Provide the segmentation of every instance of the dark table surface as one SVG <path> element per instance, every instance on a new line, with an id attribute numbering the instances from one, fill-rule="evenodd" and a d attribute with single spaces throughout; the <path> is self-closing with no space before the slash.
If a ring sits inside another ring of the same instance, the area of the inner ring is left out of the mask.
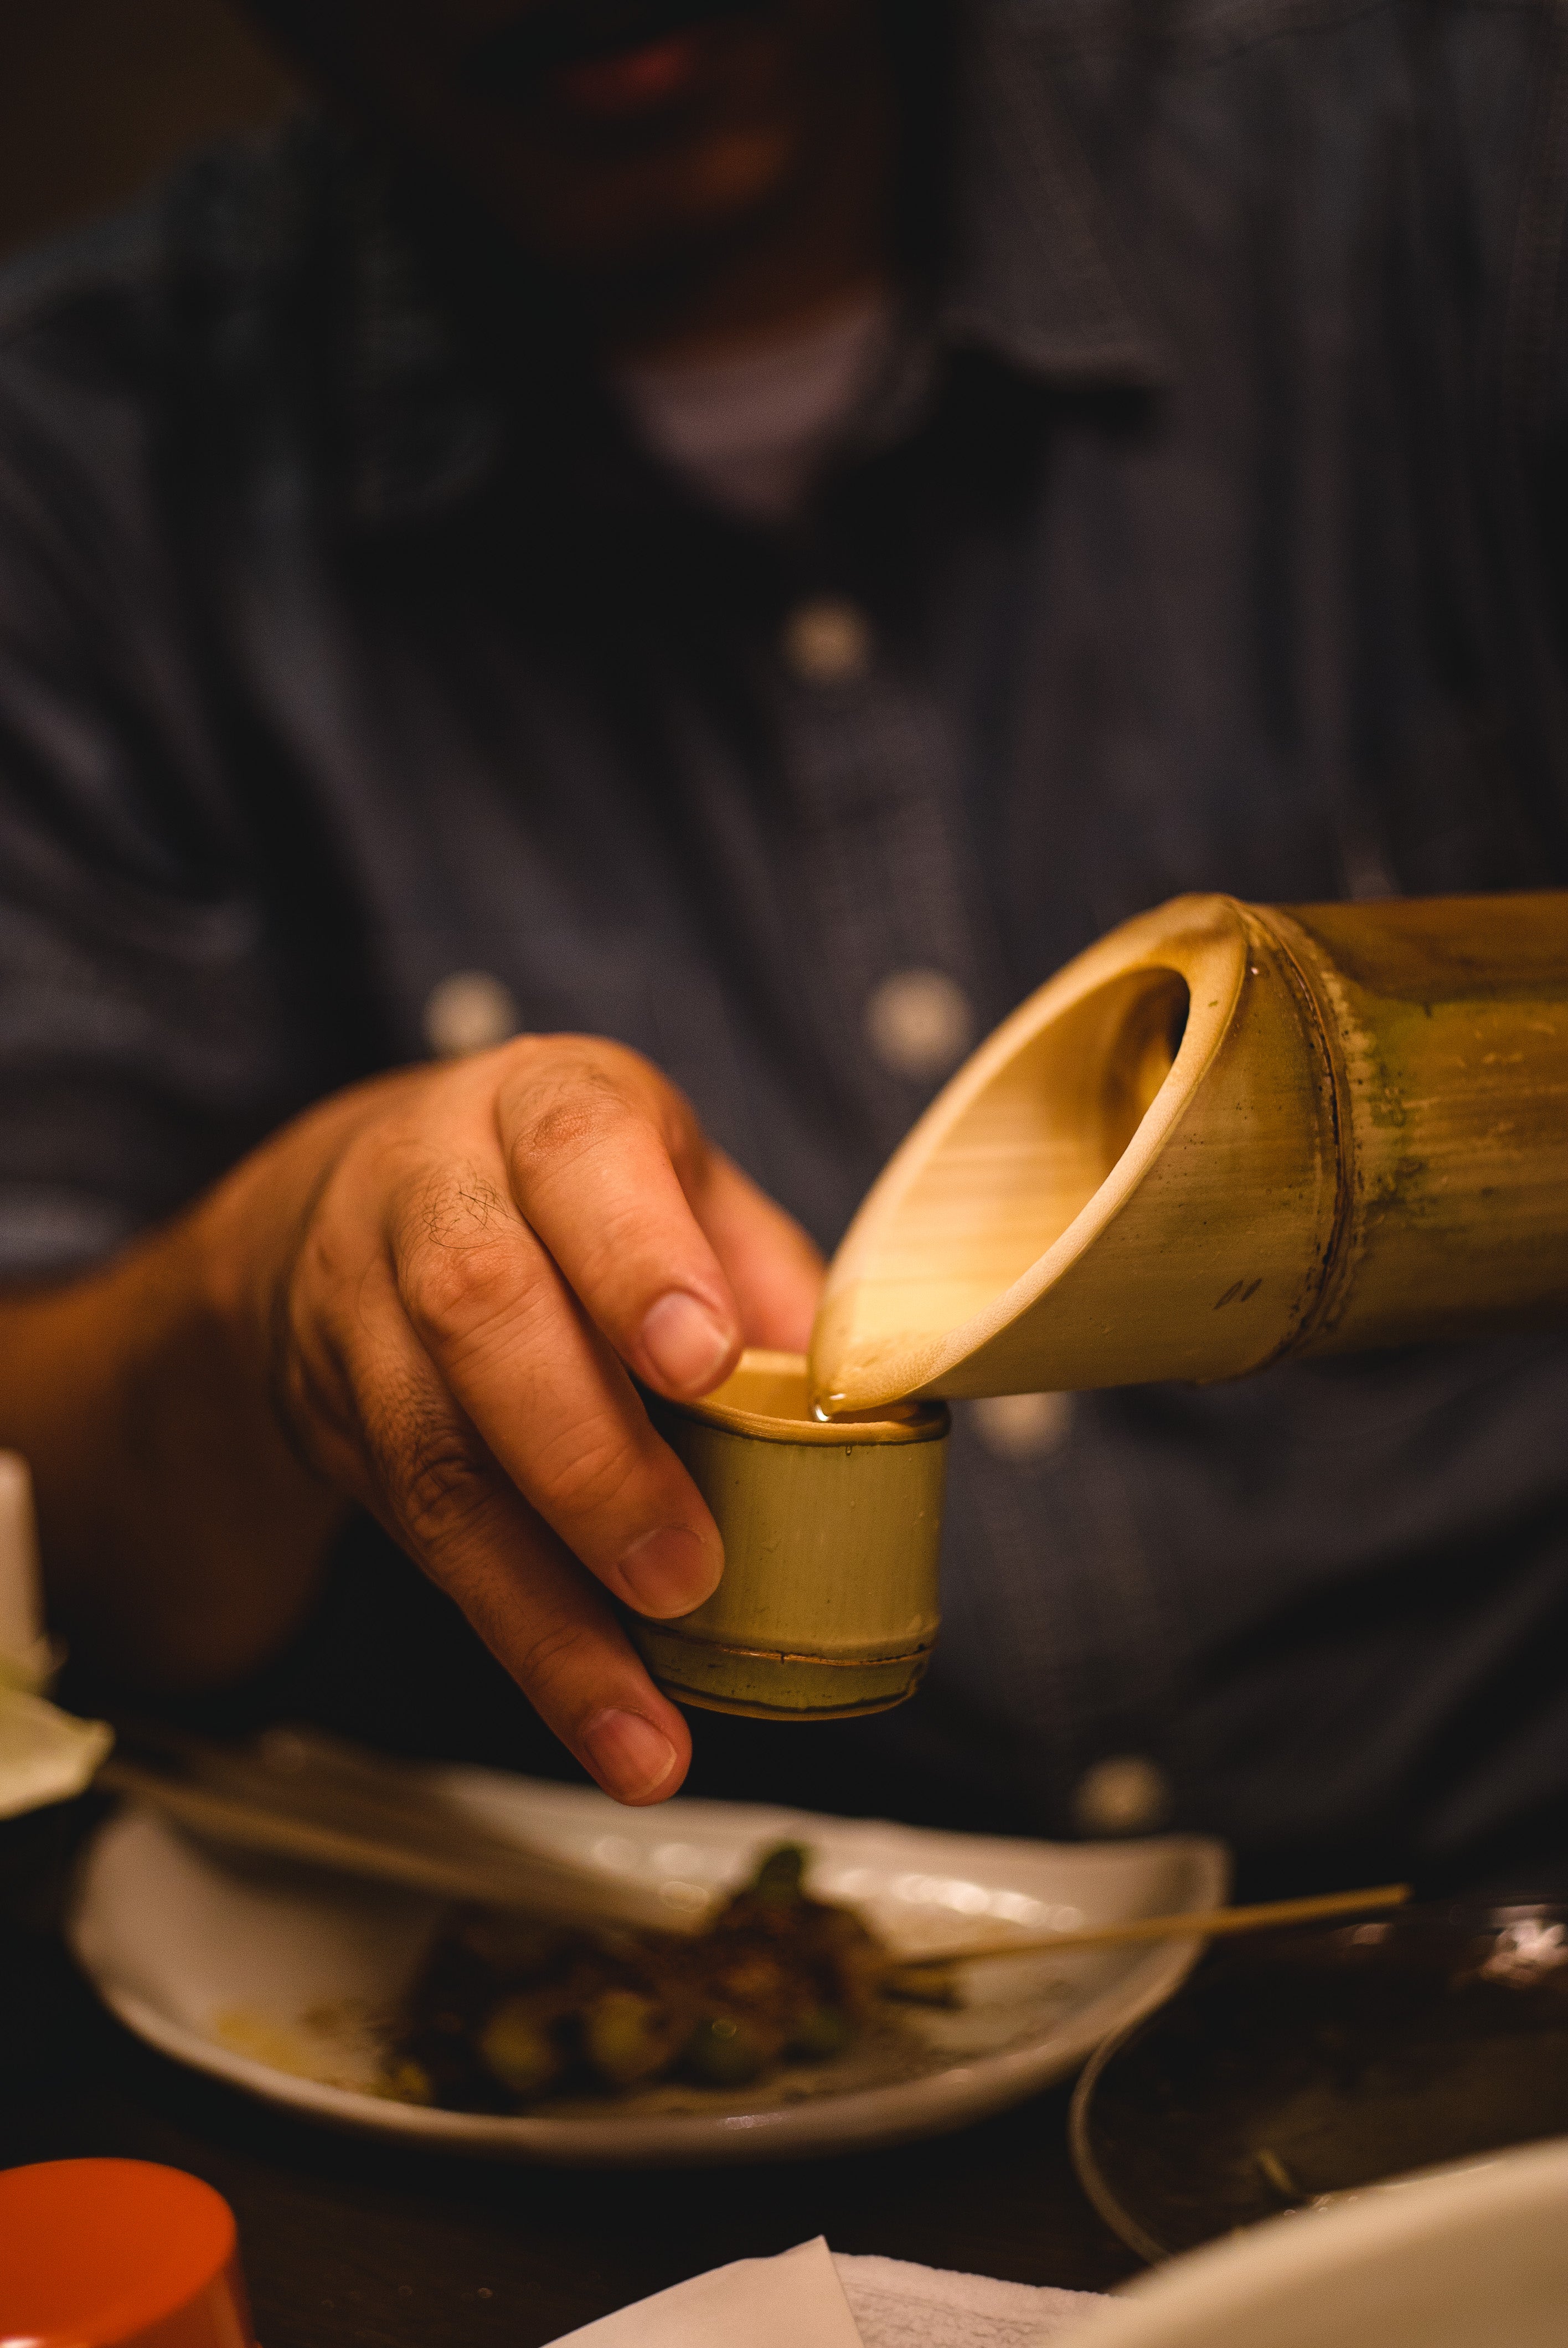
<path id="1" fill-rule="evenodd" d="M 778 2251 L 821 2233 L 836 2248 L 1061 2287 L 1107 2289 L 1137 2265 L 1088 2205 L 1073 2177 L 1066 2145 L 1066 2087 L 958 2134 L 871 2154 L 793 2163 L 693 2169 L 583 2171 L 435 2157 L 305 2124 L 183 2069 L 143 2046 L 104 2012 L 70 1962 L 58 1933 L 75 1855 L 96 1811 L 79 1803 L 0 1826 L 0 2167 L 89 2154 L 162 2160 L 208 2178 L 235 2208 L 259 2335 L 266 2348 L 530 2348 L 631 2301 L 728 2260 Z"/>

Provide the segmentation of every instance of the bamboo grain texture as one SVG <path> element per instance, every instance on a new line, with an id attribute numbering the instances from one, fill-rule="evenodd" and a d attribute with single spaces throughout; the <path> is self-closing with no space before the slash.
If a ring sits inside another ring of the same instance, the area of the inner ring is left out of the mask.
<path id="1" fill-rule="evenodd" d="M 907 1396 L 971 1396 L 1242 1375 L 1286 1355 L 1307 1357 L 1568 1322 L 1568 892 L 1279 907 L 1193 894 L 1129 922 L 1067 966 L 998 1027 L 931 1105 L 871 1189 L 831 1265 L 810 1349 L 815 1392 L 827 1409 L 869 1410 Z"/>

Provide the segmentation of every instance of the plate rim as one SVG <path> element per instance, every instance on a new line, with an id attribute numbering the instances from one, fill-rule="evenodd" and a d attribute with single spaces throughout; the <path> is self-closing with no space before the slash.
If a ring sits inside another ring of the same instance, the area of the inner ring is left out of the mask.
<path id="1" fill-rule="evenodd" d="M 1131 2014 L 1092 2049 L 1075 2084 L 1068 2116 L 1068 2147 L 1077 2181 L 1101 2217 L 1122 2241 L 1152 2269 L 1173 2260 L 1192 2257 L 1235 2235 L 1234 2227 L 1187 2248 L 1173 2249 L 1144 2230 L 1134 2214 L 1122 2204 L 1100 2167 L 1091 2141 L 1091 2122 L 1096 2089 L 1104 2073 L 1160 2010 L 1153 2005 Z M 1389 1920 L 1397 1931 L 1451 1929 L 1459 1921 L 1487 1920 L 1502 1931 L 1509 1917 L 1559 1908 L 1568 1918 L 1568 1895 L 1520 1896 L 1471 1900 L 1460 1897 L 1417 1900 L 1390 1912 Z M 1525 2147 L 1501 2147 L 1343 2189 L 1348 2195 L 1378 2192 L 1390 2183 L 1465 2170 Z M 1317 1939 L 1353 1930 L 1358 1920 L 1352 1916 L 1276 1929 Z M 1297 2216 L 1296 2209 L 1252 2219 L 1242 2230 L 1274 2222 L 1275 2216 Z M 1241 1966 L 1248 1961 L 1241 1951 L 1230 1951 L 1225 1962 Z M 1163 2003 L 1173 2003 L 1184 1978 Z"/>

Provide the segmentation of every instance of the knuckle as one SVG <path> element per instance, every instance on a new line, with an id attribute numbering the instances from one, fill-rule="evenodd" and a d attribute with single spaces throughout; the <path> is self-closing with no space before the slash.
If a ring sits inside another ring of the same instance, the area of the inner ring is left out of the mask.
<path id="1" fill-rule="evenodd" d="M 530 1626 L 513 1668 L 520 1684 L 535 1694 L 548 1695 L 550 1690 L 574 1675 L 574 1668 L 589 1652 L 593 1643 L 586 1623 L 569 1620 L 559 1620 L 542 1626 Z"/>
<path id="2" fill-rule="evenodd" d="M 322 1179 L 308 1203 L 298 1228 L 289 1273 L 290 1284 L 302 1305 L 307 1299 L 311 1309 L 320 1310 L 355 1281 L 374 1234 L 358 1208 L 358 1188 L 354 1166 L 346 1158 L 339 1159 Z"/>
<path id="3" fill-rule="evenodd" d="M 700 1122 L 684 1095 L 640 1055 L 618 1045 L 573 1038 L 557 1040 L 554 1053 L 528 1063 L 523 1081 L 509 1097 L 506 1119 L 507 1170 L 520 1198 L 545 1196 L 595 1153 L 618 1151 L 640 1163 L 653 1151 L 669 1161 L 682 1188 L 693 1197 L 705 1180 L 711 1150 Z"/>
<path id="4" fill-rule="evenodd" d="M 495 1495 L 495 1472 L 488 1451 L 474 1429 L 436 1406 L 430 1396 L 407 1390 L 383 1393 L 370 1434 L 385 1487 L 404 1530 L 417 1548 L 425 1550 L 453 1538 L 492 1505 Z"/>
<path id="5" fill-rule="evenodd" d="M 364 1277 L 366 1251 L 362 1245 L 351 1245 L 347 1233 L 337 1223 L 317 1216 L 302 1234 L 289 1274 L 283 1314 L 289 1334 L 298 1351 L 312 1344 L 325 1344 L 352 1315 Z"/>
<path id="6" fill-rule="evenodd" d="M 617 1432 L 577 1426 L 541 1456 L 538 1465 L 539 1484 L 548 1507 L 576 1518 L 606 1514 L 618 1509 L 639 1466 L 635 1451 Z"/>
<path id="7" fill-rule="evenodd" d="M 274 1344 L 271 1366 L 270 1387 L 275 1418 L 294 1453 L 318 1472 L 323 1472 L 323 1453 L 354 1426 L 354 1414 L 336 1359 L 309 1331 L 294 1332 Z"/>
<path id="8" fill-rule="evenodd" d="M 355 1302 L 363 1277 L 363 1250 L 351 1250 L 339 1222 L 319 1211 L 309 1219 L 298 1236 L 294 1254 L 272 1294 L 267 1334 L 267 1375 L 274 1415 L 291 1447 L 310 1468 L 323 1473 L 323 1447 L 331 1447 L 358 1419 L 352 1397 Z"/>
<path id="9" fill-rule="evenodd" d="M 466 1333 L 494 1311 L 499 1292 L 511 1284 L 516 1232 L 503 1200 L 489 1183 L 469 1176 L 443 1176 L 424 1184 L 395 1246 L 398 1291 L 409 1317 L 423 1333 L 438 1336 Z"/>
<path id="10" fill-rule="evenodd" d="M 506 1200 L 496 1183 L 477 1168 L 446 1165 L 429 1172 L 414 1185 L 409 1223 L 429 1249 L 436 1251 L 461 1251 L 505 1234 L 509 1220 Z"/>
<path id="11" fill-rule="evenodd" d="M 425 1437 L 399 1465 L 397 1496 L 400 1517 L 412 1539 L 423 1548 L 450 1537 L 483 1511 L 492 1498 L 492 1478 L 488 1462 L 477 1442 L 455 1429 Z"/>
<path id="12" fill-rule="evenodd" d="M 467 1247 L 461 1249 L 419 1249 L 399 1267 L 398 1289 L 410 1318 L 422 1334 L 438 1336 L 467 1331 L 493 1300 L 497 1268 L 490 1252 Z"/>
<path id="13" fill-rule="evenodd" d="M 538 1177 L 551 1173 L 607 1138 L 638 1114 L 613 1069 L 585 1055 L 551 1070 L 548 1076 L 533 1081 L 511 1140 L 512 1163 L 526 1176 Z"/>

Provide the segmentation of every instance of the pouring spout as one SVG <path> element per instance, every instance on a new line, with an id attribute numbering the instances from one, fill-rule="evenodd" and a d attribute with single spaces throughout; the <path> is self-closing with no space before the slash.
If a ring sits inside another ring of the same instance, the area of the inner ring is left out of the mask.
<path id="1" fill-rule="evenodd" d="M 903 1395 L 972 1395 L 1238 1375 L 1280 1357 L 1459 1334 L 1522 1320 L 1568 1319 L 1568 895 L 1541 895 L 1276 909 L 1214 895 L 1181 898 L 1125 925 L 1062 971 L 995 1031 L 924 1116 L 871 1189 L 831 1267 L 810 1350 L 813 1392 L 827 1412 L 881 1407 Z"/>

